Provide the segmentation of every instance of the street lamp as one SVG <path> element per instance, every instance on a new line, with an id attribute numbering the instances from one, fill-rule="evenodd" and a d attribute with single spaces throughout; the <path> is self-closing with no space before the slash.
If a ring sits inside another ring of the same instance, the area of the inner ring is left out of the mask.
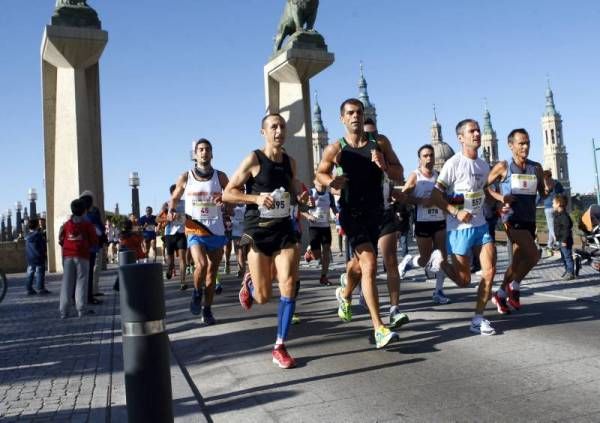
<path id="1" fill-rule="evenodd" d="M 12 212 L 9 208 L 6 212 L 7 220 L 7 240 L 10 241 L 13 239 L 12 226 Z"/>
<path id="2" fill-rule="evenodd" d="M 22 234 L 22 214 L 23 207 L 21 201 L 17 201 L 15 204 L 16 212 L 15 222 L 16 228 L 16 232 L 17 236 Z"/>
<path id="3" fill-rule="evenodd" d="M 129 176 L 129 184 L 132 188 L 132 212 L 138 220 L 140 217 L 139 193 L 138 187 L 140 186 L 140 180 L 138 172 L 131 172 Z"/>
<path id="4" fill-rule="evenodd" d="M 28 199 L 30 203 L 29 208 L 29 216 L 33 219 L 37 217 L 36 205 L 37 195 L 35 188 L 30 188 L 28 191 Z"/>
<path id="5" fill-rule="evenodd" d="M 594 162 L 595 167 L 596 187 L 597 204 L 600 204 L 600 182 L 598 172 L 597 153 L 596 153 L 600 148 L 595 146 L 595 141 L 592 137 L 593 152 Z"/>
<path id="6" fill-rule="evenodd" d="M 6 241 L 6 234 L 5 215 L 3 214 L 1 214 L 0 233 L 0 241 Z"/>

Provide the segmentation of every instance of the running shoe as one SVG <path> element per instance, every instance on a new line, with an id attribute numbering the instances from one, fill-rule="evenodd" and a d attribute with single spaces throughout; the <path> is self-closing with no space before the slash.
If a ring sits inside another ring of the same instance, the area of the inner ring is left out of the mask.
<path id="1" fill-rule="evenodd" d="M 306 252 L 304 254 L 304 258 L 307 263 L 310 263 L 314 258 L 313 254 L 312 254 L 311 250 L 306 250 Z"/>
<path id="2" fill-rule="evenodd" d="M 399 275 L 401 280 L 403 280 L 405 276 L 407 271 L 411 269 L 413 267 L 412 262 L 413 256 L 409 254 L 407 254 L 402 260 L 398 266 Z"/>
<path id="3" fill-rule="evenodd" d="M 432 296 L 432 300 L 434 304 L 448 304 L 452 301 L 444 294 L 443 290 L 438 290 L 434 292 Z"/>
<path id="4" fill-rule="evenodd" d="M 241 288 L 239 292 L 239 301 L 243 309 L 247 311 L 251 308 L 253 303 L 253 298 L 249 286 L 251 282 L 251 276 L 249 272 L 243 278 Z"/>
<path id="5" fill-rule="evenodd" d="M 497 306 L 498 313 L 503 314 L 510 314 L 510 310 L 507 304 L 507 299 L 505 298 L 500 297 L 497 292 L 493 294 L 492 299 L 492 303 Z"/>
<path id="6" fill-rule="evenodd" d="M 380 349 L 387 345 L 393 340 L 398 338 L 398 334 L 390 330 L 386 326 L 382 325 L 374 331 L 375 337 L 376 348 Z"/>
<path id="7" fill-rule="evenodd" d="M 169 267 L 166 272 L 166 279 L 169 280 L 172 278 L 173 272 L 173 268 Z"/>
<path id="8" fill-rule="evenodd" d="M 338 302 L 338 317 L 345 322 L 351 322 L 352 318 L 351 302 L 342 297 L 343 288 L 339 287 L 336 290 L 336 298 Z"/>
<path id="9" fill-rule="evenodd" d="M 223 291 L 223 287 L 219 279 L 219 276 L 217 275 L 216 283 L 215 288 L 215 294 L 220 295 Z"/>
<path id="10" fill-rule="evenodd" d="M 340 284 L 341 288 L 345 288 L 347 284 L 347 275 L 346 273 L 342 273 L 340 276 Z"/>
<path id="11" fill-rule="evenodd" d="M 202 310 L 201 304 L 202 300 L 202 290 L 198 290 L 194 288 L 190 305 L 190 312 L 195 315 L 200 315 L 200 314 Z"/>
<path id="12" fill-rule="evenodd" d="M 49 295 L 51 292 L 45 288 L 44 288 L 37 290 L 38 294 L 43 295 Z"/>
<path id="13" fill-rule="evenodd" d="M 567 272 L 563 278 L 562 276 L 562 280 L 563 280 L 567 281 L 572 280 L 576 278 L 574 274 L 569 272 L 568 273 Z"/>
<path id="14" fill-rule="evenodd" d="M 289 354 L 284 344 L 277 344 L 274 348 L 272 352 L 272 362 L 280 367 L 278 368 L 287 369 L 292 368 L 296 366 L 296 361 Z"/>
<path id="15" fill-rule="evenodd" d="M 291 324 L 294 325 L 298 324 L 302 321 L 301 320 L 298 314 L 296 313 L 295 312 L 292 316 Z"/>
<path id="16" fill-rule="evenodd" d="M 187 284 L 183 283 L 184 284 L 180 284 L 180 286 L 179 290 L 182 291 L 186 290 L 188 288 Z"/>
<path id="17" fill-rule="evenodd" d="M 497 334 L 496 333 L 496 332 L 487 319 L 482 319 L 479 323 L 475 323 L 474 321 L 471 322 L 470 329 L 471 332 L 479 334 L 483 336 L 488 336 Z"/>
<path id="18" fill-rule="evenodd" d="M 332 284 L 328 279 L 326 275 L 321 275 L 319 282 L 322 285 L 327 286 L 331 286 Z"/>
<path id="19" fill-rule="evenodd" d="M 205 306 L 202 311 L 202 320 L 205 325 L 209 326 L 213 325 L 217 322 L 216 321 L 209 306 Z"/>
<path id="20" fill-rule="evenodd" d="M 516 290 L 512 288 L 510 284 L 508 284 L 507 287 L 507 293 L 508 295 L 507 302 L 509 306 L 516 310 L 519 310 L 521 306 L 520 301 L 520 290 Z"/>
<path id="21" fill-rule="evenodd" d="M 242 278 L 244 275 L 244 269 L 239 269 L 237 273 L 237 277 L 240 278 Z"/>
<path id="22" fill-rule="evenodd" d="M 443 260 L 443 258 L 442 253 L 438 250 L 434 250 L 431 254 L 430 258 L 426 266 L 426 269 L 434 273 L 438 272 L 440 269 L 441 264 Z"/>
<path id="23" fill-rule="evenodd" d="M 397 329 L 409 322 L 409 318 L 407 314 L 399 311 L 400 310 L 395 310 L 390 313 L 389 320 L 389 326 L 387 326 L 391 329 Z"/>

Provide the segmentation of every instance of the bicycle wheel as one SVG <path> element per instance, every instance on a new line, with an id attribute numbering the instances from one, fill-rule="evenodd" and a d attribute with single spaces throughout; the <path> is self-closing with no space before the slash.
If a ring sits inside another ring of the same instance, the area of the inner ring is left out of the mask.
<path id="1" fill-rule="evenodd" d="M 5 274 L 0 269 L 0 302 L 4 299 L 7 289 L 7 280 Z"/>

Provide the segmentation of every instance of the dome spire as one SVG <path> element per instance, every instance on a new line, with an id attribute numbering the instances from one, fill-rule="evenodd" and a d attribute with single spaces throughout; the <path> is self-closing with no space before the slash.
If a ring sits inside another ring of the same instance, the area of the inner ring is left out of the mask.
<path id="1" fill-rule="evenodd" d="M 557 113 L 555 107 L 553 96 L 553 94 L 550 83 L 550 79 L 548 75 L 547 77 L 547 82 L 546 95 L 545 93 L 546 99 L 546 107 L 545 114 L 550 116 L 558 114 Z"/>
<path id="2" fill-rule="evenodd" d="M 322 121 L 321 110 L 321 109 L 318 102 L 318 94 L 316 90 L 314 94 L 315 98 L 315 105 L 313 113 L 313 120 L 312 124 L 314 133 L 315 132 L 323 132 L 325 131 L 324 126 Z"/>
<path id="3" fill-rule="evenodd" d="M 369 96 L 367 89 L 368 85 L 364 76 L 364 66 L 362 61 L 360 61 L 360 75 L 358 89 L 359 87 L 359 94 L 358 99 L 363 103 L 364 109 L 364 114 L 365 120 L 370 118 L 377 124 L 377 115 L 375 107 L 370 101 Z"/>

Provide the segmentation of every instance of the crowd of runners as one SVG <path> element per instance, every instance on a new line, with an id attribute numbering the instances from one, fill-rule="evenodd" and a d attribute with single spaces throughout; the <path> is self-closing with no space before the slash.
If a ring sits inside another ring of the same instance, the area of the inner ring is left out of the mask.
<path id="1" fill-rule="evenodd" d="M 140 259 L 156 258 L 156 233 L 161 234 L 167 263 L 166 278 L 170 279 L 176 275 L 176 260 L 182 290 L 186 290 L 188 274 L 193 284 L 189 310 L 209 326 L 216 323 L 211 307 L 221 288 L 218 279 L 219 267 L 225 254 L 225 272 L 230 273 L 230 256 L 233 249 L 237 262 L 237 276 L 242 280 L 238 299 L 245 310 L 270 301 L 275 280 L 279 289 L 277 328 L 272 356 L 273 362 L 282 368 L 295 367 L 295 361 L 285 347 L 291 325 L 299 320 L 295 312 L 300 286 L 299 259 L 320 261 L 320 285 L 333 285 L 328 276 L 331 253 L 331 220 L 333 216 L 345 239 L 346 267 L 335 287 L 339 318 L 346 323 L 352 320 L 352 301 L 355 290 L 370 314 L 376 347 L 380 349 L 399 337 L 396 331 L 410 320 L 400 308 L 400 285 L 408 270 L 420 266 L 436 283 L 431 297 L 434 304 L 446 304 L 451 301 L 443 290 L 446 277 L 462 288 L 471 285 L 473 258 L 480 267 L 477 296 L 469 331 L 483 335 L 495 335 L 495 329 L 483 314 L 490 299 L 500 314 L 521 309 L 520 294 L 521 282 L 541 257 L 536 241 L 536 205 L 548 197 L 550 191 L 539 163 L 529 160 L 530 142 L 527 130 L 520 128 L 510 132 L 506 141 L 513 156 L 490 167 L 477 153 L 482 143 L 479 123 L 472 119 L 461 120 L 455 127 L 460 150 L 446 162 L 439 173 L 434 168 L 434 146 L 425 143 L 415 153 L 419 166 L 413 170 L 405 170 L 387 137 L 378 132 L 373 121 L 364 121 L 364 106 L 358 99 L 350 98 L 340 105 L 340 118 L 346 133 L 325 149 L 310 188 L 296 178 L 296 160 L 285 152 L 286 120 L 275 112 L 262 118 L 261 129 L 264 145 L 248 154 L 231 177 L 212 166 L 213 150 L 210 140 L 200 139 L 194 143 L 195 166 L 182 174 L 170 188 L 170 197 L 156 217 L 150 207 L 138 222 L 133 216 L 128 227 L 139 228 Z M 494 293 L 493 286 L 496 270 L 495 223 L 496 210 L 512 246 L 512 260 Z M 401 222 L 398 207 L 414 206 L 414 232 L 418 253 L 407 255 L 398 263 L 398 238 Z M 378 253 L 382 259 L 387 278 L 390 309 L 381 311 L 376 281 Z M 114 228 L 107 231 L 108 240 L 114 247 L 120 238 Z M 307 249 L 302 251 L 302 220 L 304 220 Z M 572 237 L 561 241 L 560 247 L 572 247 Z M 405 162 L 414 158 L 402 156 Z"/>

